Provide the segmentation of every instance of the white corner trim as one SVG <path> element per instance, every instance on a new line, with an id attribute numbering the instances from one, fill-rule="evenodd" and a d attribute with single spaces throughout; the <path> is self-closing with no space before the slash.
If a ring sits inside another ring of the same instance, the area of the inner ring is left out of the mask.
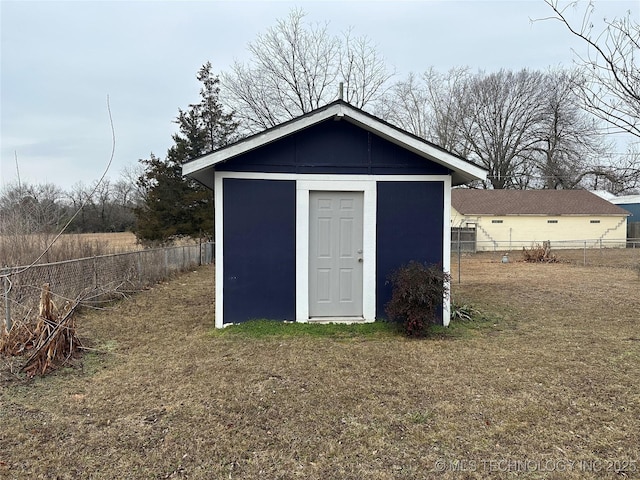
<path id="1" fill-rule="evenodd" d="M 309 190 L 300 188 L 299 181 L 296 186 L 296 258 L 295 262 L 296 278 L 296 311 L 295 313 L 297 322 L 306 323 L 309 319 L 309 211 L 310 205 Z"/>
<path id="2" fill-rule="evenodd" d="M 214 174 L 214 190 L 215 234 L 216 234 L 215 243 L 215 327 L 220 328 L 224 327 L 223 310 L 224 261 L 223 242 L 224 238 L 223 225 L 223 217 L 224 213 L 223 206 L 223 176 L 216 172 Z"/>
<path id="3" fill-rule="evenodd" d="M 443 225 L 443 271 L 450 274 L 451 272 L 451 224 L 450 220 L 451 216 L 451 179 L 449 176 L 444 182 L 443 188 L 444 190 L 444 202 Z M 443 299 L 443 316 L 442 323 L 444 326 L 448 326 L 450 322 L 451 294 L 450 294 Z M 451 284 L 449 281 L 448 288 L 450 293 Z"/>

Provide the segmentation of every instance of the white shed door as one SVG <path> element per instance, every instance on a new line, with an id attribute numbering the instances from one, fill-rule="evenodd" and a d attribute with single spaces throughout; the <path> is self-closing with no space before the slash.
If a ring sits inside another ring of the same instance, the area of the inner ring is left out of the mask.
<path id="1" fill-rule="evenodd" d="M 310 191 L 309 234 L 309 314 L 311 318 L 336 317 L 363 317 L 363 307 L 363 192 L 338 192 Z"/>

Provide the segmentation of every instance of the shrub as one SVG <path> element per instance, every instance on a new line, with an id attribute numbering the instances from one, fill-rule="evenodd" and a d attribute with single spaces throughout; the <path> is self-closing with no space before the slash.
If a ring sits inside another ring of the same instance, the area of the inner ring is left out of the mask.
<path id="1" fill-rule="evenodd" d="M 523 258 L 525 262 L 534 263 L 538 263 L 542 262 L 549 263 L 555 263 L 558 261 L 556 256 L 553 254 L 551 254 L 551 246 L 550 241 L 546 241 L 541 245 L 537 244 L 529 249 L 523 248 Z"/>
<path id="2" fill-rule="evenodd" d="M 391 300 L 386 304 L 386 312 L 390 320 L 402 324 L 407 336 L 425 336 L 431 325 L 441 323 L 436 316 L 443 301 L 449 294 L 450 275 L 442 270 L 442 266 L 411 261 L 410 263 L 399 268 L 388 277 L 393 287 Z"/>

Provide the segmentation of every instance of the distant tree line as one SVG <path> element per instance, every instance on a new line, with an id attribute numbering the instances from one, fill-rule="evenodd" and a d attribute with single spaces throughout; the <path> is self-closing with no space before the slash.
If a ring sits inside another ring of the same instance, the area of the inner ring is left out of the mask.
<path id="1" fill-rule="evenodd" d="M 73 216 L 79 210 L 77 215 L 67 229 L 68 233 L 114 232 L 134 231 L 136 223 L 134 208 L 140 201 L 139 193 L 129 179 L 123 178 L 115 182 L 107 180 L 93 185 L 76 184 L 70 190 L 66 191 L 55 185 L 49 183 L 41 184 L 14 184 L 5 186 L 0 195 L 0 235 L 21 235 L 37 233 L 56 234 Z"/>
<path id="2" fill-rule="evenodd" d="M 52 186 L 22 187 L 6 190 L 0 200 L 0 214 L 4 223 L 8 207 L 18 205 L 28 213 L 21 222 L 51 229 L 81 205 L 85 205 L 71 226 L 72 232 L 133 230 L 141 241 L 161 243 L 180 235 L 213 236 L 213 193 L 180 173 L 184 162 L 206 154 L 250 134 L 276 125 L 336 100 L 341 83 L 344 100 L 418 136 L 447 149 L 488 169 L 488 181 L 471 186 L 477 188 L 605 189 L 618 194 L 640 191 L 640 29 L 630 13 L 625 18 L 609 20 L 603 32 L 592 32 L 593 2 L 587 4 L 580 27 L 572 26 L 555 0 L 547 0 L 551 15 L 589 47 L 589 57 L 579 57 L 573 69 L 472 71 L 462 66 L 443 73 L 431 67 L 399 79 L 369 38 L 354 36 L 352 29 L 338 35 L 330 34 L 327 24 L 308 24 L 303 11 L 296 9 L 248 44 L 249 56 L 247 62 L 236 61 L 228 71 L 216 76 L 209 61 L 196 73 L 201 86 L 199 102 L 178 110 L 173 144 L 162 158 L 153 154 L 139 161 L 138 170 L 119 182 L 101 184 L 89 198 L 86 193 L 94 189 L 80 185 L 65 194 Z M 610 134 L 623 132 L 635 139 L 624 152 L 617 152 Z"/>

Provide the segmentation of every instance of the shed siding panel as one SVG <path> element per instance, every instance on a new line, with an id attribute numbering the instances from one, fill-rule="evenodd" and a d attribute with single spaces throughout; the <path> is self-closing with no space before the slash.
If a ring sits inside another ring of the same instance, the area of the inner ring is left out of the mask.
<path id="1" fill-rule="evenodd" d="M 295 320 L 295 259 L 296 183 L 291 181 L 224 179 L 223 190 L 224 308 L 224 323 L 237 323 L 252 319 L 261 318 L 281 320 Z"/>
<path id="2" fill-rule="evenodd" d="M 616 204 L 620 207 L 626 210 L 632 214 L 628 218 L 628 222 L 631 223 L 636 222 L 640 222 L 640 202 L 635 204 Z"/>
<path id="3" fill-rule="evenodd" d="M 346 121 L 329 120 L 260 148 L 246 153 L 215 167 L 217 171 L 227 171 L 277 173 L 326 174 L 450 174 L 448 169 L 434 162 L 429 161 L 413 153 Z"/>
<path id="4" fill-rule="evenodd" d="M 387 282 L 390 273 L 411 260 L 438 264 L 443 262 L 443 234 L 444 184 L 440 182 L 378 182 L 377 189 L 377 263 L 376 293 L 377 299 L 376 318 L 386 318 L 384 307 L 391 297 L 391 286 Z"/>

